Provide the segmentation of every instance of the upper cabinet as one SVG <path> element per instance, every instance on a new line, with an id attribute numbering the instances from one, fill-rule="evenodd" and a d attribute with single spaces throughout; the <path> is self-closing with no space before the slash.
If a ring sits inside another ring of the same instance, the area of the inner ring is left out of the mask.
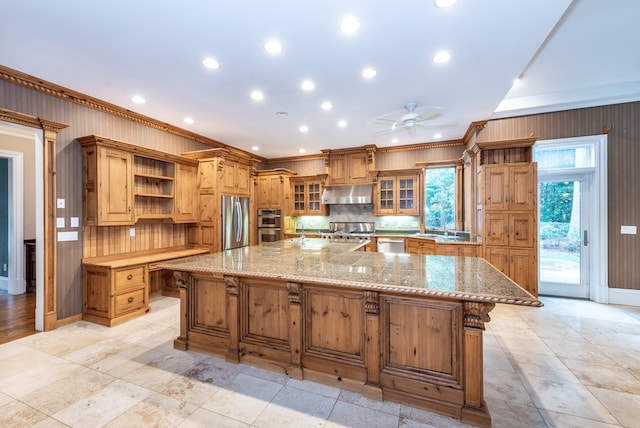
<path id="1" fill-rule="evenodd" d="M 241 160 L 225 159 L 224 162 L 222 172 L 222 189 L 223 193 L 228 194 L 244 196 L 248 196 L 250 192 L 251 176 L 251 167 L 248 162 Z"/>
<path id="2" fill-rule="evenodd" d="M 92 135 L 78 139 L 83 151 L 84 224 L 94 226 L 130 225 L 141 219 L 150 219 L 171 220 L 177 222 L 196 222 L 197 201 L 189 197 L 195 188 L 197 162 L 179 156 Z"/>
<path id="3" fill-rule="evenodd" d="M 297 174 L 293 171 L 282 168 L 256 171 L 256 205 L 257 209 L 280 209 L 287 213 L 287 204 L 289 203 L 291 192 L 290 178 Z"/>
<path id="4" fill-rule="evenodd" d="M 496 164 L 483 166 L 484 182 L 484 208 L 487 210 L 530 210 L 534 208 L 536 204 L 536 175 L 529 164 L 517 164 L 513 165 Z"/>
<path id="5" fill-rule="evenodd" d="M 419 173 L 419 169 L 414 170 L 384 171 L 379 171 L 376 178 L 374 212 L 375 215 L 419 215 L 420 211 Z"/>
<path id="6" fill-rule="evenodd" d="M 361 184 L 372 183 L 372 178 L 371 174 L 375 169 L 375 159 L 376 145 L 369 145 L 359 148 L 331 150 L 323 150 L 325 157 L 326 172 L 328 175 L 328 185 Z"/>
<path id="7" fill-rule="evenodd" d="M 293 177 L 290 179 L 291 183 L 292 199 L 291 216 L 310 215 L 327 215 L 327 206 L 323 204 L 321 199 L 326 177 L 325 175 L 315 175 L 317 176 Z"/>

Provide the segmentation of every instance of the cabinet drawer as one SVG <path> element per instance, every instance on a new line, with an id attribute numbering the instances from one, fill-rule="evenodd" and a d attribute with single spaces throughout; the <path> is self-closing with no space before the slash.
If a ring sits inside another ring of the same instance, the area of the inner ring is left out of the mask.
<path id="1" fill-rule="evenodd" d="M 119 315 L 145 307 L 146 304 L 145 299 L 145 292 L 144 287 L 127 293 L 120 294 L 115 296 L 115 311 L 114 316 L 119 316 Z"/>
<path id="2" fill-rule="evenodd" d="M 115 273 L 115 292 L 127 289 L 140 285 L 145 284 L 145 278 L 144 269 L 143 265 L 138 267 L 133 268 L 118 270 Z"/>

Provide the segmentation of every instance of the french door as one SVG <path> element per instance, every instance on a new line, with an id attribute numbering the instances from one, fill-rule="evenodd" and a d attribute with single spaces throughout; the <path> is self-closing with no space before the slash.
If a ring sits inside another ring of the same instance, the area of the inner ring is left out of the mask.
<path id="1" fill-rule="evenodd" d="M 589 236 L 591 223 L 589 214 L 592 201 L 590 193 L 591 174 L 586 172 L 580 173 L 574 170 L 540 172 L 538 181 L 539 215 L 538 236 L 539 250 L 539 294 L 589 299 L 589 279 L 590 247 Z"/>

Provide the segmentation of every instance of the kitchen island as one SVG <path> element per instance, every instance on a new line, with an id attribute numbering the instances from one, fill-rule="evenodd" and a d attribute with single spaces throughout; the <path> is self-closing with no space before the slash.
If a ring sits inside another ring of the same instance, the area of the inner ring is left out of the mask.
<path id="1" fill-rule="evenodd" d="M 491 418 L 483 397 L 483 353 L 482 332 L 495 303 L 542 306 L 540 302 L 481 258 L 352 252 L 363 244 L 337 243 L 322 239 L 292 239 L 161 263 L 161 268 L 173 270 L 180 287 L 181 305 L 180 336 L 174 342 L 175 348 L 198 350 L 220 355 L 229 361 L 248 363 L 282 371 L 295 378 L 317 381 L 357 391 L 370 398 L 398 401 L 456 417 L 474 425 L 490 426 Z"/>

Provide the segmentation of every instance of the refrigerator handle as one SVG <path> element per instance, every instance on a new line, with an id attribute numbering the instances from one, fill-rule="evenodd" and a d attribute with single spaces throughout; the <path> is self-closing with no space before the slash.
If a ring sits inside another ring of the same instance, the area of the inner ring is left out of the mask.
<path id="1" fill-rule="evenodd" d="M 235 241 L 240 242 L 242 235 L 242 208 L 238 197 L 235 202 L 234 219 Z"/>

